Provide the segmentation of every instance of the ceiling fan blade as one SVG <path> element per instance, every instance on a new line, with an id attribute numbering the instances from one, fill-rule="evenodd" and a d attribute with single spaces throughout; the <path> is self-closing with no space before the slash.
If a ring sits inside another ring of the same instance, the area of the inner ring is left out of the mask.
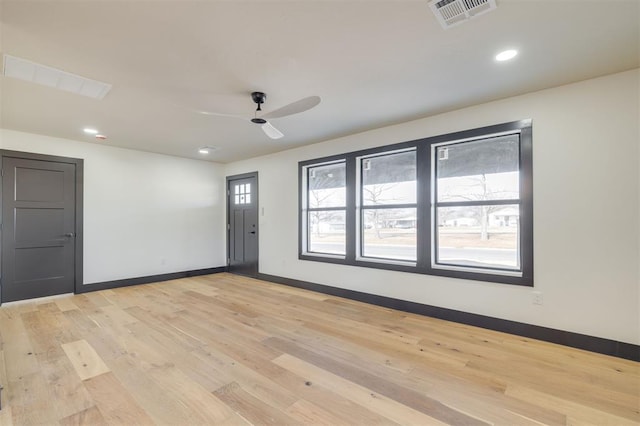
<path id="1" fill-rule="evenodd" d="M 316 106 L 320 103 L 321 99 L 319 96 L 311 96 L 284 106 L 276 110 L 269 112 L 262 117 L 266 119 L 278 118 L 295 114 L 303 112 L 308 110 Z"/>
<path id="2" fill-rule="evenodd" d="M 268 122 L 265 122 L 261 127 L 264 132 L 269 138 L 274 139 L 279 139 L 283 137 L 284 136 L 281 132 Z"/>
<path id="3" fill-rule="evenodd" d="M 192 110 L 199 114 L 212 116 L 227 117 L 235 118 L 246 119 L 246 115 L 239 114 L 235 114 L 219 113 L 210 111 L 200 110 Z"/>

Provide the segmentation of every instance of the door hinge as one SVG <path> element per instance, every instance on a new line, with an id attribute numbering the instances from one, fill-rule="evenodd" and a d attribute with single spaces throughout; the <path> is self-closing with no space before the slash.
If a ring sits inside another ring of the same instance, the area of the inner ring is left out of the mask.
<path id="1" fill-rule="evenodd" d="M 227 230 L 230 230 L 230 224 L 227 224 Z"/>
<path id="2" fill-rule="evenodd" d="M 4 170 L 2 170 L 4 169 L 0 170 L 0 177 L 3 177 L 4 175 Z"/>
<path id="3" fill-rule="evenodd" d="M 227 191 L 227 196 L 231 195 L 230 194 L 230 192 L 228 189 Z"/>

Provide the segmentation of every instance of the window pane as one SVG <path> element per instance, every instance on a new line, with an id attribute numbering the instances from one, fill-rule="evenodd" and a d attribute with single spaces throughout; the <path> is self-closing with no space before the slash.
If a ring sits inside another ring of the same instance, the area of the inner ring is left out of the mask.
<path id="1" fill-rule="evenodd" d="M 365 209 L 364 212 L 362 257 L 368 257 L 416 261 L 417 257 L 416 250 L 416 208 L 405 208 L 403 209 Z"/>
<path id="2" fill-rule="evenodd" d="M 363 186 L 363 205 L 411 204 L 416 202 L 416 151 L 398 153 L 361 159 L 361 163 Z"/>
<path id="3" fill-rule="evenodd" d="M 245 199 L 247 204 L 250 204 L 251 202 L 251 196 L 249 193 L 247 194 Z"/>
<path id="4" fill-rule="evenodd" d="M 310 208 L 337 207 L 342 207 L 346 205 L 346 195 L 345 162 L 308 168 L 308 202 Z"/>
<path id="5" fill-rule="evenodd" d="M 437 185 L 437 201 L 475 201 L 519 198 L 519 135 L 516 134 L 437 147 L 435 154 Z"/>
<path id="6" fill-rule="evenodd" d="M 245 193 L 249 194 L 251 191 L 250 189 L 251 185 L 252 184 L 248 183 L 245 186 Z"/>
<path id="7" fill-rule="evenodd" d="M 344 255 L 346 251 L 345 211 L 311 211 L 308 216 L 308 230 L 309 252 L 333 254 L 340 254 Z"/>
<path id="8" fill-rule="evenodd" d="M 436 263 L 451 265 L 520 270 L 519 251 L 519 205 L 491 205 L 489 206 L 450 207 L 442 207 L 437 209 L 437 256 Z"/>

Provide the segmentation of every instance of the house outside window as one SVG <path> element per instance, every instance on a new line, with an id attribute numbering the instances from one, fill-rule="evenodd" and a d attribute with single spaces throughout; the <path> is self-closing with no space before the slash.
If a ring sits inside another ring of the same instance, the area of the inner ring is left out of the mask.
<path id="1" fill-rule="evenodd" d="M 487 269 L 518 275 L 521 264 L 519 249 L 519 182 L 520 134 L 512 134 L 462 141 L 446 142 L 432 145 L 432 178 L 433 186 L 431 207 L 436 225 L 433 234 L 433 246 L 432 267 L 464 270 Z M 509 222 L 513 226 L 499 226 Z"/>

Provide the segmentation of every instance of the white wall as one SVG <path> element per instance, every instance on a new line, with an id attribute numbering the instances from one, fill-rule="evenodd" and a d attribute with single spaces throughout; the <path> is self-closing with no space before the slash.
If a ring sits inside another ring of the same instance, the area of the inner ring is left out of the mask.
<path id="1" fill-rule="evenodd" d="M 632 343 L 640 344 L 639 281 L 640 243 L 639 210 L 640 179 L 639 172 L 639 90 L 640 70 L 626 72 L 498 101 L 275 154 L 227 165 L 225 174 L 230 175 L 257 170 L 259 174 L 260 204 L 265 210 L 260 219 L 260 272 L 500 318 Z M 535 290 L 543 292 L 543 306 L 532 304 L 531 288 L 297 260 L 298 183 L 297 166 L 298 161 L 516 120 L 533 118 Z"/>
<path id="2" fill-rule="evenodd" d="M 84 159 L 84 283 L 88 284 L 120 279 L 223 266 L 226 255 L 224 228 L 224 180 L 223 167 L 218 164 L 118 148 L 101 145 L 5 130 L 0 130 L 0 148 L 19 151 L 71 157 Z"/>

